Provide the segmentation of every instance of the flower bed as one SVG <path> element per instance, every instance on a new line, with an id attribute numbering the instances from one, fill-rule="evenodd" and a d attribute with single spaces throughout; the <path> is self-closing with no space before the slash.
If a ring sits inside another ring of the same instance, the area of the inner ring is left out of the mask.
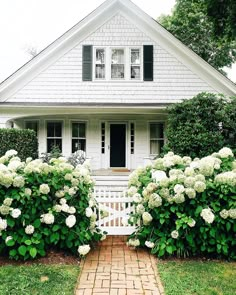
<path id="1" fill-rule="evenodd" d="M 133 196 L 136 213 L 130 217 L 130 222 L 139 223 L 139 226 L 136 231 L 129 239 L 128 244 L 135 247 L 140 246 L 145 246 L 151 249 L 152 253 L 160 257 L 171 255 L 175 255 L 184 257 L 189 256 L 204 255 L 218 257 L 236 258 L 236 226 L 235 222 L 236 216 L 236 161 L 232 151 L 228 148 L 223 148 L 219 152 L 200 159 L 197 158 L 193 160 L 189 157 L 181 157 L 170 152 L 162 158 L 158 158 L 153 165 L 138 169 L 133 172 L 130 177 L 128 195 Z"/>
<path id="2" fill-rule="evenodd" d="M 91 243 L 100 240 L 103 236 L 96 226 L 96 203 L 93 197 L 93 182 L 91 178 L 88 163 L 74 167 L 64 158 L 52 159 L 49 164 L 43 162 L 39 159 L 33 160 L 29 158 L 24 163 L 17 156 L 17 152 L 13 150 L 9 150 L 0 160 L 0 253 L 8 254 L 11 259 L 28 259 L 46 255 L 47 249 L 53 246 L 62 249 L 66 249 L 83 256 L 89 252 Z"/>

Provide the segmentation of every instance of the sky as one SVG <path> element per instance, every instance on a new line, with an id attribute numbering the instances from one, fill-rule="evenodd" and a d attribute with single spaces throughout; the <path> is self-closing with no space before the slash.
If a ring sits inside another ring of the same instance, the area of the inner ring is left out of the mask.
<path id="1" fill-rule="evenodd" d="M 92 11 L 105 1 L 103 0 L 0 0 L 0 82 L 5 79 L 31 58 L 27 51 L 28 48 L 33 47 L 40 51 L 60 36 Z M 133 0 L 134 3 L 155 19 L 162 14 L 169 14 L 175 3 L 175 0 Z M 229 73 L 229 77 L 236 83 L 236 63 Z"/>

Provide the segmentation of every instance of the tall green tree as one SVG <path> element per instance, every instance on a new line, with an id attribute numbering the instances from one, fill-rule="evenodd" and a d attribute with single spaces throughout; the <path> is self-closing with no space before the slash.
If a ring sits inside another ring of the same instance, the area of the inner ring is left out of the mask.
<path id="1" fill-rule="evenodd" d="M 214 24 L 208 14 L 206 2 L 208 1 L 196 0 L 177 0 L 171 15 L 164 15 L 159 18 L 159 22 L 176 37 L 211 65 L 217 69 L 224 73 L 222 69 L 226 66 L 231 66 L 236 60 L 236 40 L 230 40 L 225 37 L 220 37 L 216 36 L 215 31 Z"/>
<path id="2" fill-rule="evenodd" d="M 212 22 L 213 22 L 216 36 L 229 38 L 229 40 L 236 39 L 236 1 L 234 0 L 207 0 L 206 3 L 207 8 L 207 12 Z"/>

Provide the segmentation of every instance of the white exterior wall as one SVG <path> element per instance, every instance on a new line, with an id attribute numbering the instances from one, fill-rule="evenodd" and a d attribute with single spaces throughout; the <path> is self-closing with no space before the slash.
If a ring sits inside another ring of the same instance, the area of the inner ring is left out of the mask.
<path id="1" fill-rule="evenodd" d="M 92 34 L 60 58 L 20 90 L 6 101 L 13 102 L 57 103 L 115 103 L 166 103 L 179 101 L 184 98 L 190 98 L 202 91 L 215 92 L 215 90 L 169 53 L 122 15 L 118 13 Z M 132 81 L 104 81 L 82 82 L 82 45 L 87 45 L 99 46 L 138 46 L 142 47 L 145 44 L 154 44 L 154 82 Z"/>
<path id="2" fill-rule="evenodd" d="M 127 155 L 126 160 L 126 167 L 130 169 L 134 169 L 144 164 L 144 158 L 149 157 L 149 122 L 165 122 L 165 116 L 161 116 L 157 119 L 157 115 L 114 115 L 94 115 L 90 116 L 86 115 L 60 116 L 36 117 L 21 119 L 17 119 L 13 122 L 20 128 L 24 128 L 25 124 L 25 121 L 37 120 L 39 125 L 38 135 L 39 149 L 39 154 L 46 152 L 47 141 L 46 126 L 48 121 L 59 121 L 63 122 L 62 132 L 63 136 L 62 141 L 63 156 L 69 156 L 71 153 L 71 122 L 86 122 L 86 154 L 88 158 L 91 158 L 92 169 L 106 169 L 110 167 L 110 151 L 108 147 L 110 145 L 109 128 L 110 124 L 115 123 L 126 124 L 127 127 L 126 132 L 126 151 Z M 130 123 L 134 123 L 135 127 L 135 145 L 134 154 L 131 154 L 130 147 Z M 105 154 L 101 153 L 101 122 L 105 122 L 106 126 L 105 147 Z"/>

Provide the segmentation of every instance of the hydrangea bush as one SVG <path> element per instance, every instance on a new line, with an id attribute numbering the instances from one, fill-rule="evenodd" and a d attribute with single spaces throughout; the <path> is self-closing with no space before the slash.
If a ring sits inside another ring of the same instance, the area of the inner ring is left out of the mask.
<path id="1" fill-rule="evenodd" d="M 74 253 L 78 253 L 82 256 L 86 255 L 90 249 L 90 244 L 99 240 L 102 238 L 102 233 L 96 228 L 96 203 L 93 197 L 93 181 L 90 176 L 89 166 L 87 162 L 74 168 L 65 158 L 51 159 L 49 163 L 43 163 L 41 159 L 32 160 L 30 157 L 24 162 L 18 157 L 16 151 L 10 150 L 4 156 L 0 158 L 0 253 L 8 254 L 11 259 L 27 259 L 34 258 L 38 256 L 45 256 L 48 248 L 55 247 L 62 249 L 66 249 Z"/>
<path id="2" fill-rule="evenodd" d="M 130 222 L 138 225 L 137 229 L 130 237 L 128 241 L 129 245 L 135 247 L 140 246 L 150 248 L 152 253 L 160 257 L 171 255 L 182 256 L 182 257 L 191 256 L 226 257 L 232 259 L 236 259 L 236 160 L 231 149 L 227 148 L 222 148 L 219 152 L 200 159 L 196 157 L 193 161 L 190 157 L 181 157 L 170 152 L 163 157 L 156 159 L 152 165 L 135 170 L 130 176 L 128 194 L 133 197 L 135 209 L 135 213 L 131 215 Z"/>

